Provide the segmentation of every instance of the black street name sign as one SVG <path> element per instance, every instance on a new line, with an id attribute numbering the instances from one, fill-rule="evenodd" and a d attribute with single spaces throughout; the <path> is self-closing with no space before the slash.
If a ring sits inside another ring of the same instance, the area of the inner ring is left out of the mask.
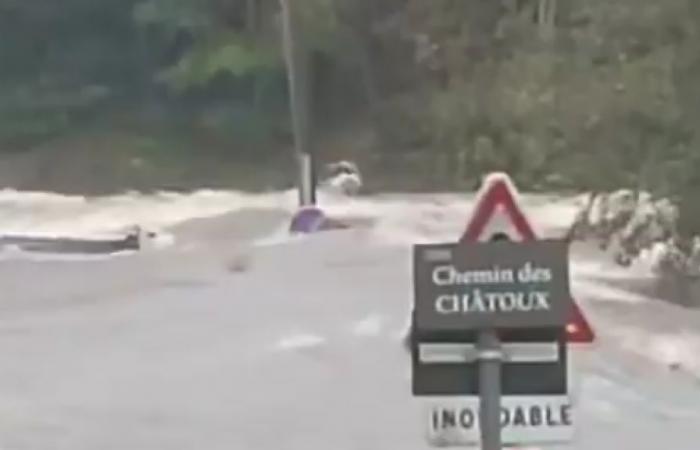
<path id="1" fill-rule="evenodd" d="M 430 331 L 465 330 L 491 328 L 510 328 L 564 326 L 571 306 L 569 287 L 568 244 L 557 240 L 538 240 L 529 242 L 512 242 L 458 243 L 419 245 L 414 246 L 413 262 L 414 266 L 415 325 L 419 330 Z"/>
<path id="2" fill-rule="evenodd" d="M 566 331 L 562 326 L 557 328 L 513 329 L 501 332 L 504 343 L 555 344 L 558 352 L 556 360 L 538 361 L 505 362 L 502 367 L 501 386 L 502 395 L 511 396 L 546 395 L 565 395 L 568 391 L 567 361 L 568 351 L 566 343 Z M 414 335 L 411 346 L 412 356 L 412 391 L 414 396 L 475 396 L 479 394 L 479 380 L 478 361 L 430 363 L 420 360 L 420 346 L 427 344 L 462 343 L 469 342 L 475 345 L 477 337 L 472 333 L 437 332 Z"/>

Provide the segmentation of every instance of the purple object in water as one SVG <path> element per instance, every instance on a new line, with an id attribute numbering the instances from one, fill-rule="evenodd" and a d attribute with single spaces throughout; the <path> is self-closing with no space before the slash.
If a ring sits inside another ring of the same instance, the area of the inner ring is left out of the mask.
<path id="1" fill-rule="evenodd" d="M 304 207 L 297 212 L 292 219 L 290 230 L 293 233 L 313 233 L 322 230 L 326 221 L 326 217 L 322 210 L 316 207 Z"/>
<path id="2" fill-rule="evenodd" d="M 323 211 L 317 207 L 314 206 L 310 207 L 305 207 L 299 210 L 294 216 L 290 225 L 290 233 L 313 233 L 326 230 L 348 229 L 348 225 L 338 220 L 327 217 Z"/>

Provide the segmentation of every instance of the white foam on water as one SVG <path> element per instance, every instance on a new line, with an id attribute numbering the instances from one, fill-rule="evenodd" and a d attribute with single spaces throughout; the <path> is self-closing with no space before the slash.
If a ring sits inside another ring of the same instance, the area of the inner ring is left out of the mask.
<path id="1" fill-rule="evenodd" d="M 383 329 L 384 319 L 380 314 L 372 314 L 354 323 L 351 329 L 354 335 L 361 337 L 374 337 L 380 335 Z"/>
<path id="2" fill-rule="evenodd" d="M 176 240 L 174 235 L 171 233 L 163 232 L 159 232 L 153 237 L 148 237 L 142 240 L 141 242 L 145 250 L 161 249 L 170 247 L 175 244 Z"/>
<path id="3" fill-rule="evenodd" d="M 175 237 L 164 229 L 192 219 L 211 218 L 224 214 L 250 208 L 272 209 L 294 211 L 297 194 L 293 191 L 283 191 L 258 194 L 231 191 L 203 189 L 189 193 L 159 192 L 152 194 L 129 192 L 111 196 L 91 198 L 40 192 L 23 192 L 5 188 L 0 193 L 0 235 L 33 236 L 47 238 L 71 238 L 108 239 L 121 238 L 136 225 L 147 231 L 155 231 L 155 235 L 142 238 L 143 250 L 157 250 L 170 247 L 175 244 Z M 78 261 L 103 259 L 132 254 L 128 251 L 105 255 L 61 255 L 32 252 L 24 253 L 6 246 L 0 253 L 0 259 L 51 260 Z M 271 243 L 280 242 L 284 236 L 281 229 L 272 239 Z"/>
<path id="4" fill-rule="evenodd" d="M 183 222 L 189 219 L 210 217 L 247 208 L 264 208 L 293 210 L 295 206 L 295 192 L 288 191 L 254 194 L 233 191 L 213 190 L 200 190 L 189 193 L 160 192 L 155 194 L 128 193 L 106 197 L 92 198 L 45 193 L 5 190 L 0 193 L 0 233 L 5 234 L 35 234 L 79 236 L 91 236 L 114 232 L 137 224 L 148 230 L 157 230 Z"/>
<path id="5" fill-rule="evenodd" d="M 700 378 L 700 311 L 681 307 L 670 303 L 664 300 L 633 292 L 623 287 L 617 287 L 588 280 L 576 280 L 572 285 L 573 297 L 582 296 L 599 301 L 603 301 L 602 305 L 608 304 L 603 313 L 596 313 L 595 317 L 599 321 L 590 321 L 595 331 L 625 351 L 651 361 L 663 367 L 682 370 Z M 596 305 L 591 305 L 592 310 L 596 311 Z"/>
<path id="6" fill-rule="evenodd" d="M 700 375 L 700 337 L 697 333 L 685 332 L 680 332 L 671 334 L 662 334 L 654 336 L 649 343 L 648 351 L 656 361 L 675 369 L 682 369 Z"/>
<path id="7" fill-rule="evenodd" d="M 643 303 L 653 301 L 649 297 L 621 288 L 599 282 L 582 279 L 575 279 L 571 284 L 573 293 L 575 297 L 579 292 L 584 293 L 588 296 L 593 298 L 604 299 L 609 302 L 630 303 Z"/>
<path id="8" fill-rule="evenodd" d="M 322 337 L 314 334 L 302 333 L 283 337 L 277 342 L 274 347 L 277 350 L 285 351 L 299 349 L 303 349 L 317 347 L 325 343 L 326 340 Z"/>
<path id="9" fill-rule="evenodd" d="M 132 256 L 139 253 L 135 250 L 128 250 L 120 251 L 108 254 L 69 254 L 37 252 L 27 252 L 16 248 L 8 247 L 0 252 L 0 261 L 11 261 L 15 260 L 20 261 L 50 262 L 63 261 L 67 262 L 100 261 L 105 261 L 115 258 Z"/>
<path id="10" fill-rule="evenodd" d="M 681 330 L 675 331 L 656 330 L 641 323 L 631 325 L 618 325 L 618 329 L 609 334 L 615 338 L 617 344 L 625 351 L 651 361 L 670 370 L 679 370 L 691 374 L 700 380 L 700 335 L 697 330 Z"/>
<path id="11" fill-rule="evenodd" d="M 379 244 L 392 245 L 411 245 L 418 243 L 451 242 L 457 241 L 466 229 L 469 219 L 475 205 L 473 195 L 440 194 L 433 196 L 417 196 L 413 198 L 406 196 L 402 199 L 373 204 L 366 202 L 359 211 L 377 218 L 373 233 L 374 241 Z M 576 211 L 575 198 L 565 198 L 554 201 L 542 196 L 521 195 L 525 214 L 530 218 L 533 228 L 543 236 L 550 234 L 558 235 L 570 226 Z"/>
<path id="12" fill-rule="evenodd" d="M 93 198 L 38 192 L 22 192 L 10 189 L 0 190 L 0 234 L 28 234 L 48 236 L 91 237 L 113 236 L 134 225 L 156 232 L 191 219 L 212 217 L 244 209 L 257 208 L 289 211 L 290 215 L 297 209 L 297 193 L 293 190 L 255 194 L 236 191 L 201 189 L 190 193 L 158 192 L 151 194 L 128 192 L 112 196 Z M 318 204 L 328 216 L 335 218 L 370 218 L 374 223 L 371 235 L 378 244 L 391 245 L 409 245 L 419 242 L 454 241 L 458 239 L 465 227 L 473 206 L 474 193 L 454 193 L 410 195 L 404 194 L 385 194 L 373 196 L 348 197 L 320 191 L 318 195 Z M 576 205 L 576 198 L 558 199 L 540 195 L 522 195 L 524 206 L 530 216 L 539 223 L 563 227 L 573 216 Z M 258 245 L 272 245 L 290 240 L 287 228 L 283 227 L 265 239 L 259 240 Z M 160 247 L 169 245 L 161 242 Z"/>
<path id="13" fill-rule="evenodd" d="M 286 224 L 269 235 L 259 239 L 257 239 L 251 244 L 255 247 L 269 247 L 283 244 L 296 241 L 300 241 L 307 236 L 300 234 L 291 234 L 289 231 L 289 226 Z"/>

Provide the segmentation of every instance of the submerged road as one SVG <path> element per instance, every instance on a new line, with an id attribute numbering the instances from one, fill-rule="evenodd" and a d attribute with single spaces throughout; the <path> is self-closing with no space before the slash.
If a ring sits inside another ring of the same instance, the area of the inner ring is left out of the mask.
<path id="1" fill-rule="evenodd" d="M 409 356 L 401 344 L 411 299 L 410 248 L 382 238 L 388 230 L 349 230 L 289 241 L 275 238 L 258 247 L 252 243 L 283 225 L 285 217 L 272 213 L 259 221 L 247 212 L 242 225 L 234 215 L 181 227 L 183 242 L 170 249 L 102 260 L 72 261 L 0 260 L 0 275 L 5 290 L 0 299 L 0 450 L 182 449 L 317 450 L 428 449 L 423 433 L 427 422 L 419 402 L 411 397 Z M 700 352 L 700 318 L 696 313 L 605 285 L 582 272 L 575 280 L 574 292 L 595 326 L 600 340 L 593 348 L 575 351 L 578 433 L 574 449 L 697 450 L 700 419 L 700 387 L 694 360 Z M 237 223 L 244 239 L 223 233 Z M 588 269 L 606 262 L 574 259 Z M 219 228 L 216 220 L 228 220 L 228 226 Z"/>

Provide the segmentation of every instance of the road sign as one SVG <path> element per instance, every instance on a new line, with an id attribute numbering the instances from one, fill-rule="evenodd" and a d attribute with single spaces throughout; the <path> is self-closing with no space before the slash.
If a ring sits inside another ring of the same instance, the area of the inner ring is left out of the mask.
<path id="1" fill-rule="evenodd" d="M 415 300 L 412 325 L 413 393 L 417 396 L 437 397 L 430 414 L 429 438 L 434 445 L 454 445 L 480 443 L 484 450 L 500 449 L 501 445 L 569 441 L 573 431 L 568 390 L 567 363 L 567 340 L 573 337 L 581 341 L 592 341 L 592 331 L 568 292 L 568 260 L 565 242 L 539 241 L 516 199 L 516 191 L 506 174 L 494 174 L 486 179 L 467 229 L 458 243 L 414 247 Z M 564 417 L 555 426 L 552 415 L 557 409 Z M 459 409 L 454 409 L 455 396 L 461 396 Z M 541 414 L 549 414 L 549 420 L 540 423 Z M 518 244 L 493 241 L 518 241 Z"/>
<path id="2" fill-rule="evenodd" d="M 414 274 L 416 317 L 416 327 L 420 329 L 461 331 L 467 329 L 563 326 L 566 322 L 570 307 L 568 262 L 568 245 L 562 241 L 548 240 L 522 243 L 505 242 L 489 243 L 418 245 L 414 247 Z"/>
<path id="3" fill-rule="evenodd" d="M 567 395 L 569 388 L 568 360 L 569 354 L 565 339 L 565 332 L 559 328 L 539 328 L 534 330 L 520 329 L 501 336 L 504 361 L 501 370 L 500 388 L 503 396 L 530 396 L 534 394 L 546 396 L 556 396 Z M 419 397 L 479 396 L 479 384 L 477 332 L 457 334 L 452 332 L 424 333 L 417 331 L 413 338 L 416 342 L 412 347 L 412 394 Z"/>
<path id="4" fill-rule="evenodd" d="M 530 397 L 504 397 L 501 406 L 500 421 L 503 443 L 553 444 L 570 442 L 574 436 L 574 410 L 568 396 L 532 396 Z M 426 433 L 428 442 L 435 446 L 453 445 L 477 445 L 480 441 L 479 398 L 468 398 L 466 399 L 444 399 L 426 403 L 427 425 Z"/>
<path id="5" fill-rule="evenodd" d="M 468 225 L 460 240 L 462 242 L 488 241 L 496 234 L 506 234 L 511 241 L 531 241 L 537 239 L 537 234 L 519 205 L 517 191 L 507 174 L 501 173 L 493 173 L 486 178 L 478 195 L 475 207 Z M 578 305 L 572 300 L 570 308 L 569 319 L 566 327 L 568 343 L 592 343 L 595 338 L 594 332 Z"/>

